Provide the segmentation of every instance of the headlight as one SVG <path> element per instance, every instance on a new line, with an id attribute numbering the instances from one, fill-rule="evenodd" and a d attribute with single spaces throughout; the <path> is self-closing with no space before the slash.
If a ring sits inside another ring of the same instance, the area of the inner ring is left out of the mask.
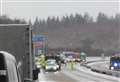
<path id="1" fill-rule="evenodd" d="M 40 68 L 42 66 L 38 65 L 37 64 L 37 68 Z"/>
<path id="2" fill-rule="evenodd" d="M 47 66 L 44 68 L 49 69 L 49 67 Z"/>
<path id="3" fill-rule="evenodd" d="M 56 65 L 56 68 L 59 68 L 59 65 Z"/>
<path id="4" fill-rule="evenodd" d="M 114 70 L 114 67 L 111 67 L 111 70 Z"/>
<path id="5" fill-rule="evenodd" d="M 58 69 L 56 68 L 58 67 L 53 67 L 54 70 Z"/>
<path id="6" fill-rule="evenodd" d="M 74 61 L 75 61 L 75 59 L 71 59 Z"/>
<path id="7" fill-rule="evenodd" d="M 86 60 L 81 60 L 84 62 Z"/>

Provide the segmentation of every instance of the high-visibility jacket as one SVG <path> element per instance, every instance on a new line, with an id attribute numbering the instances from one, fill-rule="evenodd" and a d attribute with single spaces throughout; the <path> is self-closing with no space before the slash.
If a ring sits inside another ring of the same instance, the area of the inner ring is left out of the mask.
<path id="1" fill-rule="evenodd" d="M 45 62 L 45 56 L 43 55 L 41 55 L 39 59 L 39 61 L 40 65 L 44 66 Z"/>

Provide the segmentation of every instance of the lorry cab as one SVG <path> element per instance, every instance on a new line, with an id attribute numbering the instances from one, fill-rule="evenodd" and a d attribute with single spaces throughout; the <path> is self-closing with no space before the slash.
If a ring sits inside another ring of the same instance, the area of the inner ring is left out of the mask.
<path id="1" fill-rule="evenodd" d="M 21 82 L 20 76 L 17 69 L 17 64 L 15 59 L 14 56 L 13 56 L 10 54 L 4 51 L 0 51 L 0 82 Z"/>
<path id="2" fill-rule="evenodd" d="M 18 69 L 18 68 L 15 57 L 7 52 L 3 51 L 0 51 L 0 82 L 22 82 L 23 81 L 20 76 Z M 30 80 L 26 80 L 28 79 L 24 80 L 24 82 L 33 82 Z"/>
<path id="3" fill-rule="evenodd" d="M 13 56 L 10 54 L 6 52 L 2 51 L 0 51 L 0 82 L 20 82 L 21 78 L 20 80 L 17 70 L 16 61 L 14 57 L 15 56 Z"/>

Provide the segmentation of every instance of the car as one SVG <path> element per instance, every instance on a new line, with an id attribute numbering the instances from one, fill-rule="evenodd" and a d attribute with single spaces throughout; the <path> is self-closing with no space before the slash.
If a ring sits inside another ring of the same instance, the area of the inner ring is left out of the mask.
<path id="1" fill-rule="evenodd" d="M 46 59 L 45 71 L 58 71 L 59 70 L 59 66 L 56 61 L 55 59 L 48 59 L 47 61 Z"/>

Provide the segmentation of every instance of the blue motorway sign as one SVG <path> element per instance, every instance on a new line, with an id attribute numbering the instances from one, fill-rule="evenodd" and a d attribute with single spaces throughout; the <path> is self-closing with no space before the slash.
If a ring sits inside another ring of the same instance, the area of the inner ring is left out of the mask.
<path id="1" fill-rule="evenodd" d="M 33 43 L 34 42 L 39 41 L 45 41 L 47 39 L 45 35 L 33 35 L 32 38 Z"/>

